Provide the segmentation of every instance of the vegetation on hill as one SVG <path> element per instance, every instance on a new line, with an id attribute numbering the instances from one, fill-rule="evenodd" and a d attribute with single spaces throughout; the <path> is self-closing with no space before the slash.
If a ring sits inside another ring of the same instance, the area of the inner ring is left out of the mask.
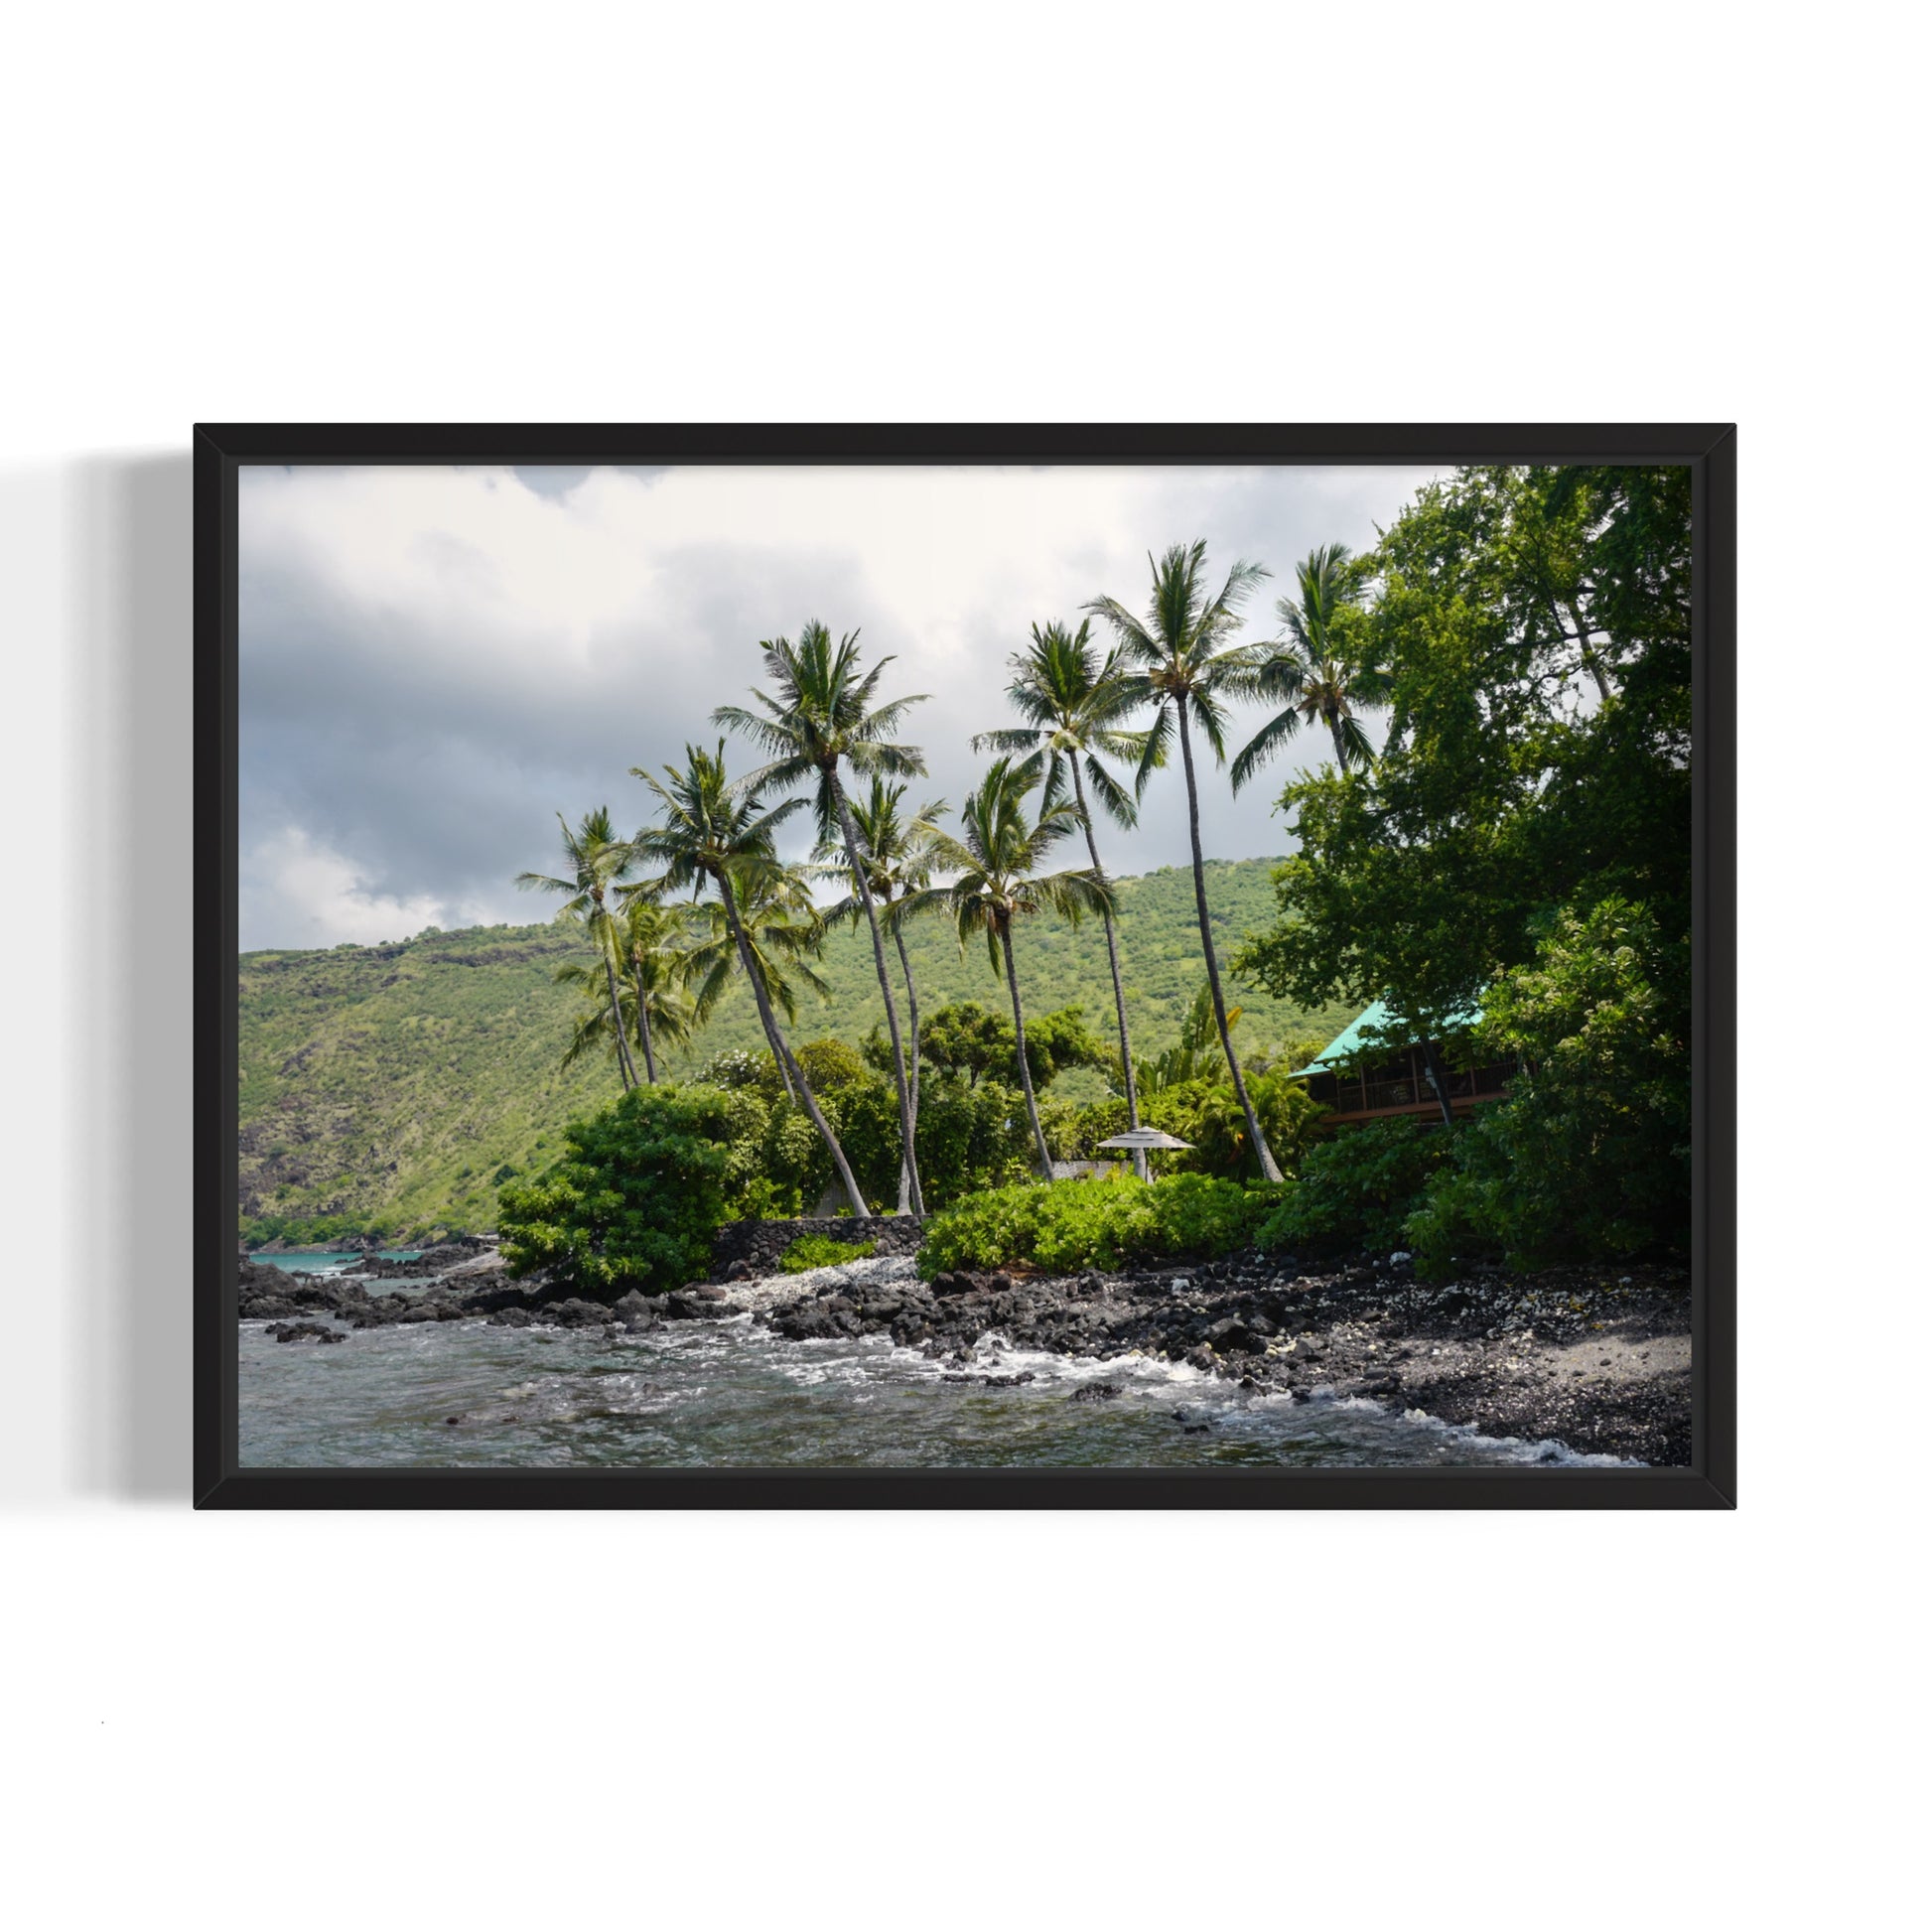
<path id="1" fill-rule="evenodd" d="M 579 927 L 555 924 L 425 932 L 405 942 L 320 951 L 251 953 L 239 960 L 240 1198 L 244 1234 L 305 1240 L 369 1231 L 394 1237 L 494 1227 L 496 1184 L 540 1169 L 563 1152 L 563 1127 L 619 1097 L 619 1072 L 607 1049 L 560 1066 L 587 1005 L 579 989 L 553 982 L 555 970 L 590 957 Z M 1111 882 L 1122 908 L 1117 933 L 1136 1051 L 1157 1056 L 1179 1041 L 1202 979 L 1189 872 L 1173 868 Z M 1099 924 L 1038 921 L 1026 932 L 1028 1001 L 1044 1017 L 1077 1004 L 1097 1031 L 1114 1009 L 1105 935 Z M 882 1020 L 869 933 L 864 927 L 834 926 L 815 965 L 830 994 L 822 1001 L 801 988 L 798 1036 L 836 1038 L 861 1048 Z M 925 1016 L 948 1005 L 1004 1003 L 982 947 L 962 952 L 949 924 L 914 918 L 903 929 Z M 1271 923 L 1270 860 L 1207 864 L 1210 912 L 1223 949 Z M 661 1071 L 683 1079 L 722 1054 L 762 1052 L 764 1037 L 748 991 L 738 983 L 687 1044 L 660 1050 Z M 1237 1045 L 1245 1054 L 1302 1034 L 1334 1035 L 1360 1008 L 1340 1001 L 1310 1011 L 1245 990 Z M 1053 1099 L 1090 1103 L 1108 1096 L 1102 1072 L 1077 1064 L 1058 1073 Z"/>

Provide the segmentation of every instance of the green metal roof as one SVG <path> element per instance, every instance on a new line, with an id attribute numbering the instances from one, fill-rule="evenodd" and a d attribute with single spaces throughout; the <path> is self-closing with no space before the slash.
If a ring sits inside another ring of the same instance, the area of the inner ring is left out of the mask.
<path id="1" fill-rule="evenodd" d="M 1334 1071 L 1358 1054 L 1371 1050 L 1400 1049 L 1387 1042 L 1371 1046 L 1366 1034 L 1385 1029 L 1392 1023 L 1384 1002 L 1376 1001 L 1330 1042 L 1314 1060 L 1292 1076 L 1306 1076 Z M 1480 1021 L 1480 1007 L 1470 1006 L 1448 1015 L 1444 1021 L 1444 1030 L 1463 1030 L 1472 1028 Z"/>

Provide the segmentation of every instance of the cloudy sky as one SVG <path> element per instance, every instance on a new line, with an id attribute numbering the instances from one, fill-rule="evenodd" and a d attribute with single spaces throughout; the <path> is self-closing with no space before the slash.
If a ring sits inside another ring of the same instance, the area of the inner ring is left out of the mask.
<path id="1" fill-rule="evenodd" d="M 1247 636 L 1273 635 L 1295 561 L 1325 540 L 1364 546 L 1427 477 L 1398 469 L 243 469 L 240 495 L 240 943 L 245 950 L 398 939 L 428 926 L 540 920 L 550 906 L 513 889 L 516 872 L 556 870 L 557 819 L 607 802 L 625 830 L 646 820 L 650 795 L 628 769 L 677 759 L 686 741 L 715 742 L 708 714 L 759 679 L 759 640 L 820 619 L 836 633 L 859 627 L 868 660 L 893 652 L 886 691 L 930 693 L 905 734 L 925 750 L 931 776 L 913 794 L 959 799 L 976 773 L 970 736 L 1006 723 L 1006 664 L 1035 621 L 1077 620 L 1081 604 L 1102 593 L 1144 609 L 1151 551 L 1204 536 L 1215 583 L 1237 557 L 1274 572 L 1251 603 Z M 1311 737 L 1236 800 L 1219 774 L 1205 783 L 1202 838 L 1210 856 L 1270 856 L 1286 844 L 1271 802 L 1300 758 L 1320 758 Z M 1151 781 L 1138 834 L 1106 833 L 1102 855 L 1126 874 L 1187 859 L 1178 761 Z M 1234 749 L 1267 714 L 1236 712 Z"/>

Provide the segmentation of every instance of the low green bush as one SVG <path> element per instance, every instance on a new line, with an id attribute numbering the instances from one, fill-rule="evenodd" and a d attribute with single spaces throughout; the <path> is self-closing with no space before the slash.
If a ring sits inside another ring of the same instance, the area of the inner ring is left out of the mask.
<path id="1" fill-rule="evenodd" d="M 1287 1185 L 1279 1204 L 1258 1229 L 1255 1243 L 1266 1251 L 1305 1245 L 1316 1248 L 1358 1247 L 1385 1253 L 1405 1245 L 1405 1221 L 1421 1204 L 1427 1185 L 1449 1151 L 1449 1137 L 1440 1129 L 1411 1119 L 1392 1119 L 1344 1129 L 1331 1140 L 1311 1147 L 1304 1154 L 1298 1178 Z"/>
<path id="2" fill-rule="evenodd" d="M 1059 1273 L 1169 1259 L 1217 1257 L 1246 1244 L 1280 1194 L 1276 1188 L 1251 1187 L 1201 1174 L 1178 1173 L 1146 1184 L 1131 1177 L 1096 1178 L 1001 1188 L 968 1196 L 931 1220 L 916 1263 L 923 1278 L 954 1269 L 988 1269 L 1021 1263 Z"/>
<path id="3" fill-rule="evenodd" d="M 873 1256 L 877 1250 L 877 1242 L 849 1243 L 818 1235 L 806 1235 L 794 1240 L 779 1258 L 779 1268 L 785 1274 L 795 1274 L 821 1267 L 833 1266 Z"/>

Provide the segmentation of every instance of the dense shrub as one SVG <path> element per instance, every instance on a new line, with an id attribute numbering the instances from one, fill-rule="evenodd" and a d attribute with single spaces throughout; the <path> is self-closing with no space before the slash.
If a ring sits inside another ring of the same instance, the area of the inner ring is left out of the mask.
<path id="1" fill-rule="evenodd" d="M 1020 1079 L 1016 1034 L 1011 1019 L 971 1000 L 946 1004 L 922 1019 L 919 1035 L 922 1063 L 976 1087 L 986 1077 L 1017 1088 Z M 1043 1091 L 1060 1072 L 1076 1066 L 1099 1066 L 1110 1062 L 1106 1044 L 1087 1028 L 1081 1006 L 1076 1005 L 1027 1018 L 1028 1065 L 1036 1092 Z M 890 1043 L 882 1028 L 875 1027 L 865 1045 L 866 1060 L 883 1073 L 892 1070 Z"/>
<path id="2" fill-rule="evenodd" d="M 1420 1205 L 1424 1189 L 1449 1150 L 1449 1135 L 1422 1121 L 1395 1118 L 1344 1129 L 1331 1140 L 1311 1147 L 1303 1157 L 1300 1172 L 1256 1235 L 1264 1250 L 1306 1245 L 1317 1248 L 1359 1247 L 1382 1253 L 1404 1245 L 1406 1220 Z"/>
<path id="3" fill-rule="evenodd" d="M 1160 1155 L 1160 1170 L 1166 1173 L 1192 1172 L 1239 1179 L 1258 1175 L 1259 1164 L 1250 1145 L 1245 1118 L 1230 1079 L 1201 1078 L 1140 1095 L 1141 1123 L 1188 1141 L 1192 1150 Z M 1294 1171 L 1312 1130 L 1325 1111 L 1307 1092 L 1305 1083 L 1282 1072 L 1249 1073 L 1248 1090 L 1273 1153 L 1285 1173 Z M 1099 1143 L 1128 1129 L 1125 1098 L 1113 1098 L 1078 1109 L 1071 1136 L 1079 1158 L 1119 1157 L 1098 1152 Z"/>
<path id="4" fill-rule="evenodd" d="M 1690 1227 L 1689 943 L 1664 943 L 1650 914 L 1613 897 L 1581 914 L 1566 910 L 1542 937 L 1535 962 L 1505 974 L 1485 999 L 1480 1040 L 1494 1056 L 1514 1055 L 1526 1064 L 1505 1100 L 1483 1109 L 1455 1135 L 1454 1161 L 1434 1178 L 1407 1231 L 1422 1267 L 1440 1274 L 1456 1257 L 1491 1248 L 1526 1266 L 1573 1258 L 1618 1259 L 1684 1247 Z"/>
<path id="5" fill-rule="evenodd" d="M 717 1056 L 705 1068 L 705 1081 L 725 1091 L 730 1108 L 728 1188 L 734 1217 L 787 1217 L 810 1213 L 835 1178 L 830 1156 L 805 1112 L 787 1097 L 770 1053 L 734 1052 Z M 1035 1170 L 1023 1095 L 992 1077 L 974 1085 L 924 1068 L 916 1139 L 926 1201 L 935 1210 L 973 1191 L 1025 1179 Z M 871 1207 L 890 1208 L 897 1199 L 900 1142 L 896 1090 L 849 1046 L 829 1038 L 805 1044 L 797 1053 Z M 1077 1109 L 1048 1095 L 1039 1101 L 1042 1127 L 1054 1158 L 1076 1158 Z"/>
<path id="6" fill-rule="evenodd" d="M 877 1251 L 876 1242 L 849 1243 L 818 1235 L 806 1235 L 794 1240 L 779 1257 L 779 1268 L 785 1274 L 797 1274 L 817 1268 L 838 1265 L 872 1256 Z"/>
<path id="7" fill-rule="evenodd" d="M 507 1183 L 498 1192 L 498 1224 L 509 1272 L 519 1276 L 543 1266 L 580 1293 L 611 1299 L 631 1288 L 658 1294 L 702 1277 L 708 1267 L 715 1230 L 729 1215 L 731 1104 L 726 1094 L 716 1088 L 655 1086 L 633 1089 L 603 1113 L 567 1127 L 565 1156 L 535 1178 Z"/>
<path id="8" fill-rule="evenodd" d="M 957 1268 L 986 1269 L 1022 1262 L 1055 1272 L 1114 1267 L 1138 1261 L 1218 1256 L 1246 1244 L 1278 1194 L 1199 1174 L 1181 1173 L 1148 1183 L 1125 1177 L 1011 1186 L 971 1195 L 932 1219 L 917 1261 L 922 1277 Z"/>

